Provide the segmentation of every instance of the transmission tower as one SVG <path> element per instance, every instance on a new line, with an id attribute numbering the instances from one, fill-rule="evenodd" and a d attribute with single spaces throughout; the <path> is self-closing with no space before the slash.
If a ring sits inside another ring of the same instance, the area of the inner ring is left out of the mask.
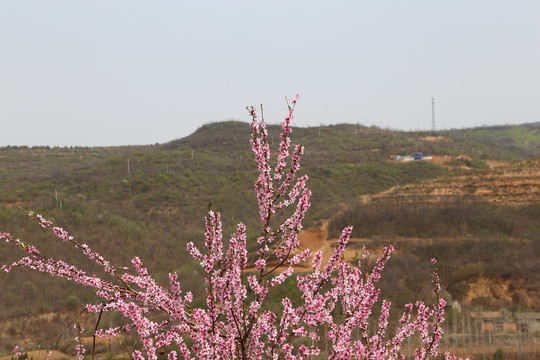
<path id="1" fill-rule="evenodd" d="M 434 133 L 437 129 L 436 130 L 435 113 L 435 102 L 433 97 L 432 100 L 432 131 L 434 131 Z"/>

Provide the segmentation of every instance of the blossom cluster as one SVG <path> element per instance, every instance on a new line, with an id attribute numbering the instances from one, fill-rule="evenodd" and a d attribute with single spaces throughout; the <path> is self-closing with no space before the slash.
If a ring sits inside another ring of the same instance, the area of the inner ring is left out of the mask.
<path id="1" fill-rule="evenodd" d="M 95 331 L 94 337 L 110 337 L 125 332 L 137 332 L 143 348 L 132 353 L 134 359 L 156 359 L 161 350 L 167 350 L 169 359 L 284 359 L 297 360 L 325 356 L 330 359 L 404 359 L 402 344 L 408 338 L 418 333 L 422 343 L 415 351 L 416 360 L 438 357 L 446 302 L 440 296 L 440 283 L 435 269 L 433 274 L 434 290 L 437 301 L 429 306 L 420 301 L 406 306 L 395 332 L 387 332 L 391 302 L 383 300 L 376 330 L 369 327 L 379 295 L 376 285 L 393 250 L 393 246 L 387 246 L 372 269 L 363 269 L 361 261 L 353 265 L 345 260 L 344 252 L 352 232 L 351 226 L 344 229 L 332 254 L 325 265 L 320 251 L 313 254 L 308 250 L 301 250 L 298 236 L 305 215 L 310 206 L 311 193 L 307 186 L 308 176 L 298 174 L 304 149 L 301 145 L 295 146 L 291 154 L 290 125 L 298 99 L 296 95 L 288 106 L 288 113 L 283 122 L 276 164 L 271 166 L 271 153 L 266 125 L 254 107 L 249 108 L 252 133 L 251 144 L 259 174 L 254 186 L 258 203 L 261 227 L 256 258 L 253 264 L 248 263 L 246 227 L 240 223 L 228 241 L 224 241 L 220 214 L 210 210 L 206 219 L 203 251 L 191 243 L 187 244 L 187 250 L 203 269 L 205 276 L 206 304 L 202 307 L 192 307 L 193 295 L 189 292 L 183 294 L 177 273 L 170 274 L 168 287 L 161 285 L 151 276 L 139 258 L 132 259 L 132 269 L 114 267 L 108 260 L 44 218 L 31 212 L 29 216 L 60 239 L 71 244 L 104 269 L 111 279 L 107 280 L 62 261 L 43 256 L 36 247 L 25 243 L 7 233 L 0 233 L 0 238 L 21 248 L 27 256 L 11 264 L 1 266 L 4 271 L 23 266 L 55 276 L 65 278 L 95 289 L 102 302 L 85 306 L 88 311 L 98 313 L 117 311 L 129 320 L 128 325 Z M 298 265 L 311 261 L 312 271 L 296 275 L 296 281 L 302 297 L 296 307 L 288 297 L 283 298 L 281 312 L 271 311 L 265 304 L 269 291 L 293 275 Z M 291 207 L 289 218 L 276 225 L 275 214 Z M 78 340 L 77 355 L 82 359 L 86 350 Z M 446 353 L 445 359 L 456 359 Z M 352 336 L 356 329 L 359 336 Z M 83 329 L 79 327 L 79 339 Z"/>

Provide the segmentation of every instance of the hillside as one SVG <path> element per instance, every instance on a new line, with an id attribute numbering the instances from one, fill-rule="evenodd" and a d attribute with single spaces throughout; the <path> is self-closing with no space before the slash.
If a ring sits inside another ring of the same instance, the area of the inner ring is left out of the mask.
<path id="1" fill-rule="evenodd" d="M 540 310 L 540 233 L 538 220 L 540 216 L 540 159 L 533 159 L 490 169 L 462 174 L 455 174 L 437 179 L 399 186 L 374 195 L 361 197 L 330 220 L 329 232 L 334 233 L 347 224 L 355 225 L 355 236 L 363 239 L 352 242 L 384 243 L 392 241 L 398 250 L 396 260 L 409 269 L 417 267 L 417 272 L 423 271 L 418 264 L 425 263 L 432 257 L 436 257 L 441 265 L 441 277 L 451 297 L 469 308 L 476 308 L 496 310 L 502 307 L 513 310 Z M 414 282 L 417 274 L 412 279 L 396 270 L 397 278 L 406 283 Z"/>
<path id="2" fill-rule="evenodd" d="M 42 248 L 46 254 L 85 265 L 85 259 L 56 242 L 15 208 L 19 206 L 42 213 L 117 264 L 126 265 L 137 254 L 160 281 L 165 281 L 170 271 L 191 275 L 183 281 L 184 289 L 200 294 L 202 280 L 197 266 L 184 250 L 188 240 L 199 244 L 203 238 L 204 216 L 209 207 L 222 211 L 225 233 L 230 232 L 239 220 L 247 224 L 250 245 L 257 235 L 257 215 L 253 187 L 256 174 L 249 144 L 249 125 L 238 121 L 207 124 L 190 136 L 161 145 L 101 148 L 45 148 L 9 147 L 0 149 L 0 229 Z M 309 185 L 313 193 L 312 208 L 306 221 L 307 226 L 316 231 L 331 218 L 327 237 L 332 238 L 338 230 L 337 214 L 346 214 L 348 207 L 359 206 L 355 200 L 367 195 L 390 194 L 400 188 L 412 193 L 421 186 L 486 176 L 489 161 L 513 162 L 540 156 L 540 149 L 535 141 L 539 126 L 517 126 L 513 131 L 523 138 L 525 132 L 530 140 L 501 143 L 497 127 L 485 134 L 485 128 L 468 130 L 469 137 L 459 133 L 401 132 L 356 125 L 337 125 L 306 128 L 294 128 L 292 142 L 306 145 L 302 171 L 310 176 Z M 0 318 L 55 310 L 92 301 L 92 293 L 67 282 L 20 269 L 0 276 Z M 354 234 L 378 247 L 383 237 L 400 241 L 396 236 L 425 239 L 438 234 L 425 233 L 410 225 L 394 233 L 388 223 L 372 220 L 368 227 L 358 223 Z M 390 161 L 397 154 L 409 154 L 417 151 L 451 157 L 465 154 L 471 158 L 466 169 L 421 161 L 402 163 Z M 3 244 L 0 248 L 0 258 L 4 264 L 21 256 Z M 411 264 L 418 260 L 418 254 L 397 257 L 395 261 L 410 268 L 410 275 L 417 271 Z M 416 248 L 429 258 L 433 247 L 404 243 L 403 247 Z M 270 126 L 270 140 L 277 149 L 279 139 L 279 126 Z M 464 269 L 448 260 L 445 278 Z M 530 215 L 524 229 L 534 234 L 535 218 Z M 481 210 L 489 217 L 500 210 L 482 204 Z M 480 223 L 476 229 L 470 236 L 481 234 L 486 225 Z M 384 212 L 369 208 L 369 214 L 380 214 L 384 220 Z M 355 225 L 360 217 L 342 218 Z M 520 235 L 506 235 L 512 244 Z M 412 289 L 416 286 L 410 278 L 407 287 Z M 537 214 L 534 205 L 528 205 L 532 214 Z M 457 298 L 460 290 L 450 290 Z M 517 222 L 526 219 L 517 214 Z M 361 250 L 360 242 L 352 250 Z M 518 251 L 510 256 L 520 256 Z"/>
<path id="3" fill-rule="evenodd" d="M 466 138 L 475 140 L 484 143 L 495 143 L 505 147 L 512 147 L 521 149 L 526 152 L 535 153 L 538 149 L 540 145 L 540 122 L 536 122 L 517 126 L 508 125 L 496 126 L 488 126 L 464 129 L 454 129 L 441 132 L 453 138 L 460 139 Z"/>

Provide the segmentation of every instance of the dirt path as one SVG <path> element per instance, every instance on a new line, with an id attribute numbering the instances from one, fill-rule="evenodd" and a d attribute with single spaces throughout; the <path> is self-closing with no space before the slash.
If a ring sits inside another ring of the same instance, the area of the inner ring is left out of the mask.
<path id="1" fill-rule="evenodd" d="M 298 253 L 310 248 L 312 256 L 318 251 L 322 251 L 323 258 L 322 261 L 322 267 L 326 264 L 330 258 L 339 239 L 328 239 L 327 234 L 327 221 L 322 225 L 321 229 L 315 230 L 304 230 L 300 232 L 298 236 L 300 243 L 300 248 L 294 253 Z M 345 260 L 351 260 L 356 256 L 361 254 L 362 244 L 364 243 L 364 239 L 356 238 L 351 238 L 344 254 Z M 301 271 L 312 271 L 311 259 L 305 262 L 298 265 L 297 269 Z M 373 248 L 371 256 L 378 256 L 382 255 L 382 251 L 376 251 Z M 256 272 L 254 266 L 250 266 L 243 271 L 246 272 Z M 275 269 L 279 272 L 283 271 L 288 267 L 282 266 Z"/>

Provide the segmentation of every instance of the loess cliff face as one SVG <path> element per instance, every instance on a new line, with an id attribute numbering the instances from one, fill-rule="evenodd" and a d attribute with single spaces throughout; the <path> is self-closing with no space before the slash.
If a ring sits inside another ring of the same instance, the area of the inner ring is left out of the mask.
<path id="1" fill-rule="evenodd" d="M 469 281 L 469 290 L 462 300 L 464 304 L 471 305 L 477 303 L 481 303 L 483 298 L 497 301 L 500 303 L 514 303 L 522 308 L 540 309 L 540 294 L 538 289 L 533 289 L 525 279 L 515 279 L 493 278 L 484 276 L 480 276 Z"/>

